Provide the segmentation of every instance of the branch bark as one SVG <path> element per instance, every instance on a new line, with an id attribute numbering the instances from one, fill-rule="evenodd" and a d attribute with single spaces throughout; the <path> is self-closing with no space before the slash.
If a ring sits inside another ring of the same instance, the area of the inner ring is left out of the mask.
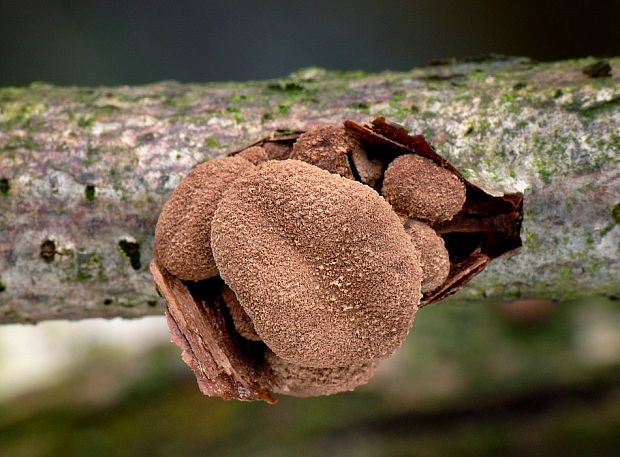
<path id="1" fill-rule="evenodd" d="M 441 154 L 457 166 L 467 178 L 488 191 L 525 192 L 524 247 L 519 255 L 495 262 L 456 296 L 456 300 L 503 300 L 520 296 L 563 299 L 600 294 L 616 297 L 619 293 L 620 204 L 620 71 L 608 78 L 590 78 L 581 71 L 587 60 L 540 64 L 521 58 L 478 62 L 457 62 L 400 73 L 336 73 L 314 68 L 302 70 L 284 79 L 261 82 L 194 84 L 164 82 L 140 87 L 86 88 L 34 84 L 26 88 L 0 88 L 0 322 L 32 322 L 50 318 L 129 317 L 162 313 L 162 302 L 156 294 L 148 268 L 152 253 L 153 230 L 160 208 L 179 181 L 195 164 L 249 144 L 277 129 L 304 129 L 315 123 L 340 123 L 347 118 L 365 122 L 378 115 L 406 126 L 411 132 L 424 134 Z M 612 68 L 620 69 L 620 58 L 610 59 Z"/>

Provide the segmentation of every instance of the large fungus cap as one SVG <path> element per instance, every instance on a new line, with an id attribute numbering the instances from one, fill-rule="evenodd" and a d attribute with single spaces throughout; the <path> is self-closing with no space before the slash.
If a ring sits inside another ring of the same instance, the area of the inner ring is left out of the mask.
<path id="1" fill-rule="evenodd" d="M 406 337 L 420 299 L 421 271 L 418 253 L 390 205 L 369 187 L 296 160 L 268 161 L 254 172 L 239 179 L 221 199 L 213 219 L 211 238 L 213 253 L 221 276 L 234 291 L 240 303 L 250 317 L 259 336 L 278 356 L 294 364 L 309 367 L 333 367 L 358 365 L 390 355 Z"/>
<path id="2" fill-rule="evenodd" d="M 450 261 L 448 252 L 445 246 L 444 240 L 428 225 L 419 221 L 408 219 L 404 223 L 405 230 L 409 234 L 414 245 L 419 251 L 422 270 L 422 293 L 433 291 L 444 283 L 448 277 L 450 270 Z"/>
<path id="3" fill-rule="evenodd" d="M 157 223 L 155 231 L 155 254 L 159 262 L 173 275 L 186 280 L 201 280 L 216 276 L 218 272 L 211 250 L 211 221 L 218 202 L 224 192 L 233 181 L 252 169 L 254 165 L 245 159 L 237 157 L 223 157 L 198 165 L 182 180 L 164 206 Z"/>
<path id="4" fill-rule="evenodd" d="M 357 141 L 348 135 L 342 126 L 330 125 L 311 127 L 309 130 L 299 136 L 294 144 L 290 158 L 306 162 L 333 173 L 352 179 L 355 179 L 350 166 L 350 158 L 354 151 L 361 148 Z"/>
<path id="5" fill-rule="evenodd" d="M 382 193 L 385 198 L 390 202 L 396 211 L 413 218 L 427 221 L 432 224 L 451 219 L 457 213 L 461 210 L 465 201 L 465 186 L 462 180 L 449 170 L 441 167 L 429 159 L 413 154 L 405 154 L 392 161 L 385 172 Z"/>
<path id="6" fill-rule="evenodd" d="M 286 361 L 275 355 L 272 351 L 267 351 L 265 358 L 270 367 L 273 378 L 272 388 L 274 392 L 299 397 L 309 397 L 323 395 L 329 395 L 352 390 L 367 383 L 375 372 L 378 362 L 374 361 L 359 365 L 343 367 L 320 368 L 299 366 Z"/>

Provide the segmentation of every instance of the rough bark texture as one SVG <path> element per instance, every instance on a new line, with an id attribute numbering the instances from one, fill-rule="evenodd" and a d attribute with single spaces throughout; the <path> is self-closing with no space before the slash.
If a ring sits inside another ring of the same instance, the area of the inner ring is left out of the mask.
<path id="1" fill-rule="evenodd" d="M 348 118 L 365 122 L 380 115 L 406 126 L 413 133 L 424 133 L 441 154 L 457 166 L 468 179 L 489 191 L 525 192 L 524 247 L 520 255 L 497 261 L 458 294 L 456 299 L 505 299 L 516 296 L 532 296 L 559 299 L 598 294 L 619 295 L 620 194 L 620 58 L 611 59 L 612 77 L 592 79 L 581 72 L 588 60 L 542 64 L 523 59 L 458 62 L 400 73 L 335 73 L 317 69 L 302 70 L 285 79 L 262 82 L 202 84 L 166 82 L 139 87 L 92 88 L 56 87 L 37 83 L 29 87 L 0 89 L 0 322 L 30 322 L 52 318 L 81 318 L 99 316 L 138 316 L 163 312 L 148 269 L 152 251 L 153 231 L 160 207 L 182 177 L 197 163 L 252 143 L 276 129 L 304 129 L 315 123 L 339 123 Z"/>

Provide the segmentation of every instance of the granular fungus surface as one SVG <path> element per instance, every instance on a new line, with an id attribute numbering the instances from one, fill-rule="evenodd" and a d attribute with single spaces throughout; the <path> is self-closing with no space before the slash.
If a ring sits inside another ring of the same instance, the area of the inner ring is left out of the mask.
<path id="1" fill-rule="evenodd" d="M 224 191 L 241 175 L 254 167 L 252 163 L 240 157 L 223 157 L 197 165 L 180 183 L 164 206 L 157 223 L 155 231 L 155 247 L 157 259 L 169 272 L 182 279 L 189 280 L 201 280 L 216 276 L 218 272 L 211 250 L 211 220 Z"/>
<path id="2" fill-rule="evenodd" d="M 412 154 L 407 154 L 396 158 L 387 168 L 384 179 L 382 193 L 398 212 L 413 218 L 435 223 L 451 219 L 454 215 L 460 211 L 465 201 L 465 187 L 463 182 L 449 170 L 440 167 L 428 158 Z"/>
<path id="3" fill-rule="evenodd" d="M 269 161 L 256 171 L 236 181 L 220 202 L 213 219 L 212 244 L 215 260 L 222 278 L 236 293 L 239 301 L 250 317 L 259 336 L 280 357 L 292 363 L 312 367 L 334 367 L 358 364 L 388 356 L 402 343 L 409 329 L 420 299 L 421 270 L 418 252 L 389 204 L 371 188 L 297 160 Z"/>
<path id="4" fill-rule="evenodd" d="M 521 239 L 510 239 L 504 243 L 500 234 L 478 237 L 480 244 L 452 253 L 442 237 L 449 233 L 452 241 L 473 227 L 488 227 L 487 219 L 502 216 L 509 238 L 520 228 L 521 195 L 506 196 L 501 204 L 466 180 L 419 136 L 410 137 L 400 128 L 379 119 L 368 127 L 347 120 L 343 126 L 325 125 L 310 128 L 306 133 L 264 140 L 231 155 L 199 165 L 179 185 L 163 209 L 156 228 L 155 259 L 151 267 L 157 284 L 168 302 L 168 320 L 173 341 L 183 349 L 183 358 L 194 370 L 201 390 L 207 395 L 274 402 L 273 393 L 304 397 L 333 394 L 353 389 L 369 381 L 380 362 L 391 355 L 404 342 L 419 307 L 449 295 L 484 268 L 492 258 L 518 247 Z"/>

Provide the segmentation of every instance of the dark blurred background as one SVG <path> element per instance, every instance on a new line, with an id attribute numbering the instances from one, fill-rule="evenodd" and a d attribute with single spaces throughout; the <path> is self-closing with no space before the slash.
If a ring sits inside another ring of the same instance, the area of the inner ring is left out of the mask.
<path id="1" fill-rule="evenodd" d="M 95 85 L 138 84 L 167 79 L 187 81 L 241 80 L 279 77 L 305 66 L 321 66 L 332 69 L 378 71 L 387 69 L 405 70 L 437 58 L 474 56 L 491 53 L 527 56 L 542 60 L 620 54 L 620 0 L 566 1 L 523 0 L 516 2 L 485 0 L 385 0 L 381 1 L 285 0 L 260 1 L 238 0 L 144 0 L 140 1 L 30 0 L 1 0 L 0 5 L 0 85 L 24 85 L 36 80 L 60 84 Z"/>
<path id="2" fill-rule="evenodd" d="M 421 310 L 407 343 L 381 367 L 371 382 L 356 392 L 307 400 L 283 398 L 277 406 L 225 401 L 202 397 L 190 370 L 181 362 L 178 349 L 170 344 L 163 318 L 122 321 L 47 322 L 34 327 L 0 325 L 0 457 L 143 455 L 156 456 L 238 455 L 279 456 L 299 455 L 378 456 L 620 456 L 620 301 L 596 298 L 567 303 L 531 302 L 462 304 L 455 300 Z M 0 86 L 25 85 L 37 80 L 66 85 L 142 84 L 167 79 L 183 81 L 247 80 L 278 77 L 309 65 L 338 70 L 406 70 L 440 58 L 477 56 L 493 53 L 528 56 L 540 60 L 620 55 L 620 1 L 454 1 L 446 0 L 270 1 L 68 1 L 0 0 Z"/>

